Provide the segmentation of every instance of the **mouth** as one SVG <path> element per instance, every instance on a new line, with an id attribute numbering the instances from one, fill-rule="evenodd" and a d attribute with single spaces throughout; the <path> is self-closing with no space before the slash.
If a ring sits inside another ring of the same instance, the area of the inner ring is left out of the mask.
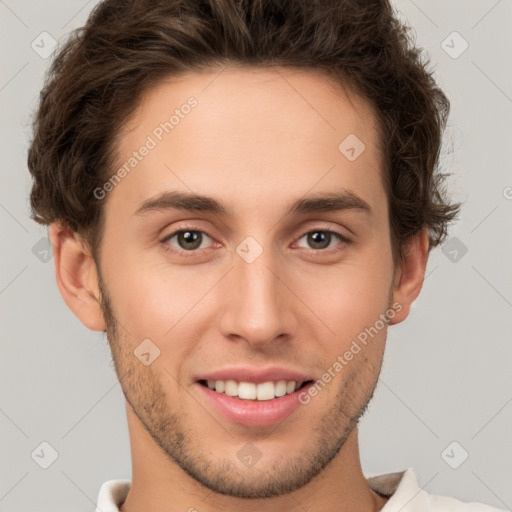
<path id="1" fill-rule="evenodd" d="M 212 380 L 200 379 L 199 384 L 217 393 L 242 400 L 263 401 L 267 401 L 293 394 L 311 384 L 313 380 L 300 381 L 290 380 L 269 381 L 260 383 L 249 382 L 245 381 L 238 382 L 234 380 Z"/>
<path id="2" fill-rule="evenodd" d="M 245 427 L 260 428 L 274 425 L 283 421 L 295 411 L 301 407 L 300 395 L 314 384 L 314 380 L 300 381 L 269 381 L 257 383 L 244 381 L 226 380 L 208 380 L 202 379 L 196 381 L 197 388 L 204 401 L 205 407 L 220 415 L 225 420 Z"/>

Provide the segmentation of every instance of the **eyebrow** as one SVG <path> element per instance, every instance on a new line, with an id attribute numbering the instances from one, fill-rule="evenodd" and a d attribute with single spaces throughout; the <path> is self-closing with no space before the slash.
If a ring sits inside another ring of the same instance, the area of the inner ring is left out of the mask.
<path id="1" fill-rule="evenodd" d="M 177 191 L 168 191 L 147 200 L 136 210 L 135 215 L 143 215 L 153 212 L 158 212 L 170 210 L 181 210 L 193 212 L 207 212 L 227 216 L 233 216 L 232 210 L 226 205 L 212 197 L 192 193 Z M 351 210 L 359 211 L 371 216 L 373 212 L 369 204 L 353 192 L 346 190 L 338 192 L 330 192 L 320 193 L 301 198 L 290 205 L 286 214 L 303 214 L 321 212 Z"/>

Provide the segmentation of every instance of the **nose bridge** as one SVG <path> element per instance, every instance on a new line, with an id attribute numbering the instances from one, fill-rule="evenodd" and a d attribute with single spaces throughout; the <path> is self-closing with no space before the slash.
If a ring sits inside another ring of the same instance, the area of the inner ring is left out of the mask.
<path id="1" fill-rule="evenodd" d="M 229 275 L 227 296 L 228 302 L 223 318 L 222 327 L 226 336 L 232 336 L 236 335 L 245 338 L 250 344 L 260 344 L 269 342 L 281 335 L 290 334 L 293 324 L 293 315 L 289 308 L 291 306 L 286 295 L 288 291 L 279 278 L 280 268 L 278 255 L 274 253 L 271 246 L 263 246 L 248 237 L 236 249 L 233 260 L 233 268 Z"/>

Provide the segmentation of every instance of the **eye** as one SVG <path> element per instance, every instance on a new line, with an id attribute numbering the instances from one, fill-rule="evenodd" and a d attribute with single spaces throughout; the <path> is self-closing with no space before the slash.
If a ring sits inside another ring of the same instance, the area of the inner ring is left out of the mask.
<path id="1" fill-rule="evenodd" d="M 173 232 L 161 240 L 165 251 L 176 253 L 184 253 L 188 252 L 192 255 L 201 249 L 205 250 L 212 247 L 212 239 L 208 234 L 201 230 L 190 227 L 184 227 Z M 299 242 L 305 238 L 309 248 L 315 252 L 337 252 L 342 250 L 344 244 L 349 244 L 351 241 L 340 233 L 325 229 L 317 229 L 306 233 L 297 241 L 296 246 L 307 248 Z M 338 244 L 331 244 L 338 239 Z M 210 239 L 210 245 L 207 244 Z"/>
<path id="2" fill-rule="evenodd" d="M 199 249 L 204 249 L 203 243 L 205 239 L 212 239 L 205 232 L 194 229 L 185 228 L 176 231 L 164 238 L 162 241 L 167 250 L 175 250 L 169 247 L 169 244 L 179 250 L 193 252 Z M 170 242 L 175 238 L 177 246 Z"/>
<path id="3" fill-rule="evenodd" d="M 303 235 L 299 240 L 299 241 L 306 237 L 306 243 L 310 245 L 313 249 L 318 250 L 325 250 L 331 248 L 331 242 L 337 238 L 340 241 L 346 243 L 350 243 L 350 240 L 345 237 L 340 233 L 328 230 L 317 230 L 311 231 Z M 335 251 L 340 249 L 338 246 L 342 244 L 337 244 Z M 300 245 L 300 243 L 299 246 L 304 247 Z"/>

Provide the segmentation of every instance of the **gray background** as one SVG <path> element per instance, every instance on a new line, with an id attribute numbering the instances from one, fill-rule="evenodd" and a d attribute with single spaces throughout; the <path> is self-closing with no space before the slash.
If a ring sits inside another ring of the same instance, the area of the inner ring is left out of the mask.
<path id="1" fill-rule="evenodd" d="M 452 226 L 450 237 L 456 237 L 431 253 L 424 288 L 405 323 L 391 327 L 381 381 L 361 428 L 362 465 L 367 476 L 414 467 L 421 487 L 431 493 L 452 495 L 467 501 L 482 501 L 501 508 L 512 507 L 512 388 L 511 384 L 512 240 L 512 176 L 510 172 L 512 94 L 510 61 L 512 6 L 510 0 L 449 1 L 401 0 L 395 4 L 414 29 L 419 45 L 427 49 L 435 66 L 436 77 L 453 103 L 443 158 L 444 169 L 454 173 L 449 183 L 454 199 L 466 202 L 460 220 Z M 112 478 L 131 478 L 130 451 L 123 396 L 111 363 L 105 335 L 87 330 L 68 309 L 57 290 L 51 253 L 45 256 L 47 230 L 28 219 L 30 179 L 26 163 L 31 118 L 50 58 L 43 58 L 30 46 L 34 40 L 39 46 L 44 30 L 61 43 L 70 30 L 83 24 L 95 1 L 73 0 L 0 0 L 0 24 L 1 52 L 0 97 L 2 113 L 0 212 L 2 250 L 0 284 L 1 324 L 1 385 L 0 416 L 1 436 L 0 511 L 93 511 L 101 483 Z M 45 457 L 37 457 L 42 442 L 48 442 L 59 456 L 46 470 L 37 463 L 50 463 L 51 449 L 43 447 Z M 470 44 L 466 51 L 455 58 L 465 43 L 452 32 L 456 31 Z"/>

